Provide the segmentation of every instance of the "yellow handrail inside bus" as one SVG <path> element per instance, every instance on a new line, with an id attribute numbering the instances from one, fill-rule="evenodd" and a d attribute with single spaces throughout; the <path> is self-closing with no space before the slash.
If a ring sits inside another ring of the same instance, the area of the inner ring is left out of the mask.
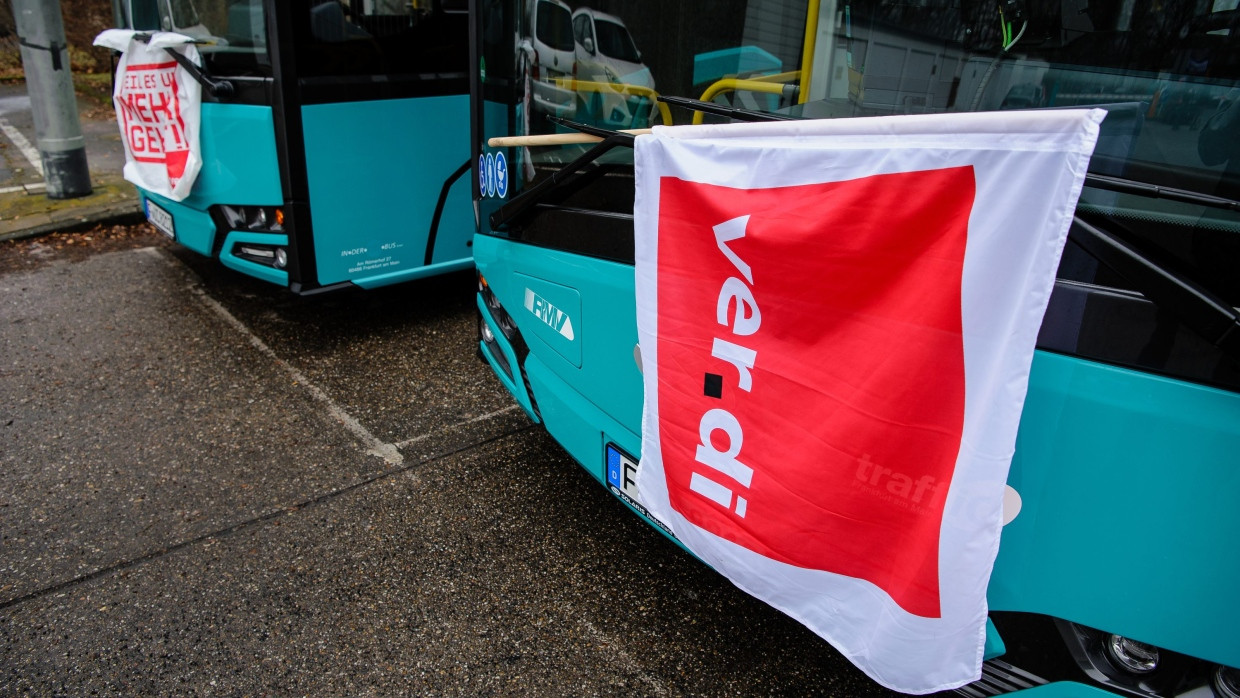
<path id="1" fill-rule="evenodd" d="M 808 98 L 812 75 L 812 64 L 816 43 L 818 18 L 820 9 L 820 0 L 810 0 L 807 12 L 806 26 L 801 64 L 801 70 L 802 76 L 801 87 L 798 97 L 798 104 L 804 104 Z"/>
<path id="2" fill-rule="evenodd" d="M 744 79 L 732 78 L 723 78 L 710 85 L 699 100 L 705 102 L 710 102 L 717 96 L 726 92 L 747 91 L 779 95 L 784 95 L 789 89 L 797 89 L 796 85 L 791 84 L 800 74 L 799 70 L 775 75 Z M 698 111 L 694 115 L 692 124 L 699 125 L 703 123 L 703 112 Z"/>
<path id="3" fill-rule="evenodd" d="M 799 79 L 801 71 L 790 71 L 770 75 L 748 76 L 743 79 L 759 82 L 784 83 L 788 83 L 795 82 Z"/>
<path id="4" fill-rule="evenodd" d="M 616 93 L 646 98 L 650 100 L 658 110 L 664 125 L 672 125 L 673 121 L 670 110 L 666 104 L 657 100 L 658 94 L 655 90 L 642 86 L 623 83 L 601 82 L 580 80 L 573 78 L 556 78 L 555 81 L 558 87 L 580 92 L 609 93 Z"/>

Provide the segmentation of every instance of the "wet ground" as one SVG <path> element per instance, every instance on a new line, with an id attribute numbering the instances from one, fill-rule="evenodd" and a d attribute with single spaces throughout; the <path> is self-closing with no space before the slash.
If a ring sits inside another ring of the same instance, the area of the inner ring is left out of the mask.
<path id="1" fill-rule="evenodd" d="M 140 223 L 0 243 L 0 694 L 281 695 L 888 695 L 803 627 L 741 592 L 639 521 L 526 419 L 477 357 L 472 272 L 370 292 L 297 298 L 170 245 Z"/>

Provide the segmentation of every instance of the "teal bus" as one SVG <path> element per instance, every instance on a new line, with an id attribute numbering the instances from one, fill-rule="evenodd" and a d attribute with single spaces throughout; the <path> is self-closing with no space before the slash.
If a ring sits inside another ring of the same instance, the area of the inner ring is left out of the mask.
<path id="1" fill-rule="evenodd" d="M 114 0 L 116 26 L 141 32 L 172 31 L 194 38 L 203 64 L 191 72 L 202 85 L 201 136 L 202 167 L 187 198 L 179 202 L 139 188 L 146 217 L 162 232 L 190 250 L 218 259 L 226 267 L 304 295 L 348 287 L 372 288 L 471 267 L 472 229 L 468 181 L 468 9 L 464 0 L 395 1 L 391 0 Z"/>
<path id="2" fill-rule="evenodd" d="M 672 4 L 650 0 L 473 0 L 472 160 L 481 163 L 474 187 L 480 352 L 515 401 L 623 505 L 652 524 L 629 480 L 641 450 L 642 390 L 634 300 L 633 129 L 664 124 L 1098 106 L 1107 110 L 1038 342 L 1008 483 L 1024 500 L 1019 515 L 1005 526 L 987 594 L 990 615 L 983 678 L 958 692 L 969 697 L 1026 692 L 1041 696 L 1240 696 L 1240 366 L 1240 13 L 1234 0 L 999 0 L 684 0 Z M 491 139 L 517 134 L 565 133 L 557 145 L 511 144 Z M 502 189 L 484 186 L 493 170 L 509 174 Z M 544 298 L 556 307 L 556 322 L 529 301 Z M 546 55 L 558 64 L 530 69 Z"/>

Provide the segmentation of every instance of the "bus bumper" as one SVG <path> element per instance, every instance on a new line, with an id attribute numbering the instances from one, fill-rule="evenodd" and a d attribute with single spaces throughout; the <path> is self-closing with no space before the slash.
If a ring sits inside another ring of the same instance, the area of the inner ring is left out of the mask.
<path id="1" fill-rule="evenodd" d="M 281 231 L 259 230 L 235 230 L 221 224 L 220 220 L 227 219 L 229 207 L 221 207 L 225 212 L 205 210 L 188 202 L 178 202 L 138 188 L 147 220 L 159 231 L 182 246 L 204 256 L 217 258 L 224 266 L 241 273 L 283 287 L 289 287 L 289 274 L 283 267 L 287 263 L 289 240 L 288 235 Z M 249 206 L 253 210 L 264 208 L 275 210 L 275 206 L 263 207 Z M 230 207 L 237 210 L 244 207 Z"/>

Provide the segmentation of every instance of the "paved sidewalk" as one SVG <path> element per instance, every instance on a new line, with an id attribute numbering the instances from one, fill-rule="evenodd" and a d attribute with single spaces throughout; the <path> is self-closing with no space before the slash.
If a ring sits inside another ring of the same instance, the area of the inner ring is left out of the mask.
<path id="1" fill-rule="evenodd" d="M 48 198 L 37 147 L 34 125 L 25 85 L 20 84 L 0 84 L 0 241 L 36 235 L 86 224 L 140 215 L 138 196 L 133 186 L 123 180 L 124 151 L 115 119 L 105 110 L 94 108 L 85 100 L 79 100 L 80 121 L 85 141 L 93 191 L 89 196 L 58 200 Z"/>

